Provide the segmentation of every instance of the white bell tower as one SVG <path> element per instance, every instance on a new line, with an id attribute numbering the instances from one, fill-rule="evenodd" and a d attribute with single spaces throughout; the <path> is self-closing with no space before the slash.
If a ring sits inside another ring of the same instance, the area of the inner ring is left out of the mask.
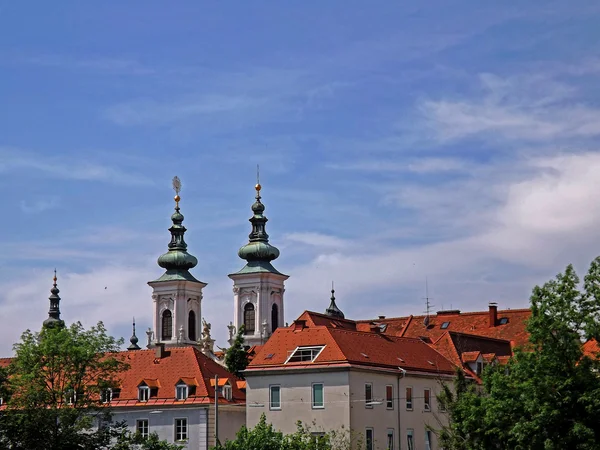
<path id="1" fill-rule="evenodd" d="M 184 217 L 180 212 L 179 201 L 179 192 L 182 184 L 176 176 L 173 180 L 173 187 L 176 192 L 175 200 L 176 204 L 175 211 L 171 217 L 172 225 L 169 229 L 171 236 L 171 240 L 168 246 L 168 252 L 158 257 L 158 265 L 165 269 L 165 273 L 156 280 L 147 283 L 153 288 L 153 329 L 149 341 L 149 346 L 155 345 L 160 342 L 168 346 L 196 345 L 201 336 L 201 312 L 202 290 L 207 284 L 196 279 L 188 270 L 197 265 L 197 258 L 187 252 L 187 245 L 184 240 L 184 236 L 186 229 L 182 224 Z"/>
<path id="2" fill-rule="evenodd" d="M 256 201 L 252 206 L 253 216 L 249 219 L 252 224 L 252 231 L 249 236 L 249 243 L 240 248 L 238 255 L 248 263 L 239 271 L 229 275 L 234 284 L 234 324 L 236 332 L 244 325 L 245 346 L 263 345 L 277 328 L 284 325 L 284 282 L 290 277 L 281 273 L 274 268 L 271 262 L 279 256 L 279 250 L 269 243 L 265 227 L 267 219 L 263 214 L 265 208 L 261 201 L 260 191 L 262 185 L 256 184 Z"/>

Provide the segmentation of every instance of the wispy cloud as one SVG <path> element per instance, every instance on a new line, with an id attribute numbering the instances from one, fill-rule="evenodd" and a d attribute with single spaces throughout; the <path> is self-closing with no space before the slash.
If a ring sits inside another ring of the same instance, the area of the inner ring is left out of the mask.
<path id="1" fill-rule="evenodd" d="M 488 74 L 479 76 L 482 91 L 469 98 L 457 99 L 425 100 L 420 103 L 419 108 L 428 125 L 428 130 L 433 130 L 438 140 L 442 142 L 452 141 L 472 136 L 488 134 L 511 140 L 542 141 L 559 138 L 588 137 L 600 135 L 600 109 L 588 105 L 577 98 L 576 91 L 572 86 L 541 76 L 523 76 L 503 78 Z"/>
<path id="2" fill-rule="evenodd" d="M 35 214 L 54 209 L 58 207 L 60 203 L 60 199 L 57 197 L 49 197 L 45 198 L 39 199 L 32 201 L 21 200 L 20 207 L 23 212 L 27 214 Z"/>
<path id="3" fill-rule="evenodd" d="M 89 162 L 82 158 L 75 158 L 64 156 L 51 157 L 47 156 L 42 157 L 34 153 L 12 148 L 0 147 L 0 172 L 9 173 L 22 171 L 27 172 L 36 172 L 49 177 L 73 180 L 105 182 L 122 185 L 152 185 L 152 179 L 132 171 L 126 171 L 120 168 L 99 163 Z"/>
<path id="4" fill-rule="evenodd" d="M 359 171 L 378 173 L 387 172 L 412 172 L 422 174 L 432 174 L 448 172 L 457 173 L 468 171 L 473 167 L 473 163 L 468 160 L 450 157 L 446 158 L 425 157 L 421 158 L 406 159 L 406 161 L 388 160 L 382 158 L 366 160 L 348 163 L 332 163 L 327 165 L 327 167 L 338 170 Z"/>
<path id="5" fill-rule="evenodd" d="M 39 66 L 71 70 L 83 70 L 96 73 L 120 75 L 150 75 L 157 72 L 153 69 L 146 66 L 137 61 L 129 59 L 100 57 L 98 58 L 76 58 L 64 55 L 42 55 L 23 58 L 22 61 L 28 64 Z"/>

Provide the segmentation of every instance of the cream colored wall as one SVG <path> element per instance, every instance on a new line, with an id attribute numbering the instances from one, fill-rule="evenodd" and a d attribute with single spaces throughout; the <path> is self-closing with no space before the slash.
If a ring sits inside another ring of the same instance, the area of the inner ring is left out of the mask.
<path id="1" fill-rule="evenodd" d="M 350 427 L 349 384 L 347 370 L 332 371 L 294 372 L 290 371 L 277 375 L 268 374 L 266 371 L 260 374 L 247 376 L 247 410 L 246 421 L 249 428 L 254 427 L 258 422 L 262 414 L 266 414 L 267 422 L 272 423 L 275 428 L 285 433 L 292 433 L 296 431 L 296 422 L 299 420 L 318 431 L 328 431 L 346 429 Z M 312 409 L 312 383 L 323 383 L 324 397 L 324 409 Z M 281 385 L 281 410 L 269 410 L 269 385 Z M 265 405 L 261 407 L 251 407 L 252 404 Z M 314 421 L 316 426 L 312 426 Z"/>
<path id="2" fill-rule="evenodd" d="M 234 440 L 241 427 L 246 424 L 246 409 L 245 405 L 219 405 L 219 428 L 219 439 L 222 444 L 227 440 Z M 208 422 L 207 426 L 208 444 L 209 448 L 215 445 L 214 432 L 214 422 L 215 414 L 214 405 L 212 405 L 208 410 Z"/>
<path id="3" fill-rule="evenodd" d="M 425 449 L 425 429 L 427 425 L 431 426 L 436 429 L 447 423 L 447 414 L 443 412 L 439 411 L 439 404 L 437 400 L 437 396 L 441 390 L 441 382 L 439 377 L 431 376 L 422 376 L 408 375 L 400 380 L 400 401 L 401 421 L 400 421 L 402 445 L 403 450 L 407 448 L 407 429 L 414 429 L 414 450 L 420 450 Z M 405 393 L 408 386 L 413 387 L 413 407 L 412 412 L 406 409 Z M 431 411 L 428 412 L 424 410 L 424 391 L 425 387 L 431 389 Z M 431 449 L 435 450 L 439 449 L 435 433 L 431 433 Z"/>
<path id="4" fill-rule="evenodd" d="M 386 400 L 386 385 L 393 385 L 393 397 L 398 397 L 397 392 L 398 388 L 397 383 L 398 378 L 396 374 L 371 371 L 352 370 L 350 374 L 351 426 L 353 432 L 359 434 L 364 442 L 366 428 L 372 428 L 374 433 L 374 449 L 387 449 L 387 429 L 394 429 L 395 449 L 398 449 L 398 400 L 393 401 L 393 409 L 387 409 Z M 365 403 L 365 383 L 372 383 L 373 399 L 384 403 L 368 408 Z"/>
<path id="5" fill-rule="evenodd" d="M 425 450 L 425 431 L 427 424 L 438 429 L 441 422 L 446 423 L 446 414 L 439 411 L 436 397 L 441 388 L 439 378 L 434 375 L 421 376 L 409 375 L 399 378 L 397 374 L 366 370 L 351 369 L 342 371 L 295 373 L 291 371 L 276 375 L 265 372 L 247 377 L 247 404 L 246 425 L 253 428 L 258 422 L 262 413 L 265 413 L 268 422 L 284 433 L 292 433 L 296 431 L 296 421 L 300 420 L 306 424 L 316 423 L 315 431 L 351 430 L 356 442 L 364 439 L 366 428 L 373 428 L 375 441 L 374 449 L 387 450 L 387 429 L 394 429 L 394 450 L 407 449 L 406 430 L 412 428 L 414 439 L 414 450 Z M 311 384 L 323 381 L 325 408 L 321 410 L 311 408 Z M 278 411 L 269 411 L 269 385 L 280 384 L 282 409 Z M 365 408 L 365 383 L 372 383 L 374 399 L 384 402 L 371 408 Z M 406 411 L 405 390 L 407 386 L 413 387 L 413 411 Z M 386 385 L 393 385 L 393 409 L 388 410 L 385 400 L 386 394 Z M 425 388 L 431 388 L 431 412 L 424 411 L 424 402 L 423 393 Z M 439 450 L 435 434 L 431 432 L 431 450 Z M 265 405 L 261 407 L 249 407 L 253 404 Z"/>

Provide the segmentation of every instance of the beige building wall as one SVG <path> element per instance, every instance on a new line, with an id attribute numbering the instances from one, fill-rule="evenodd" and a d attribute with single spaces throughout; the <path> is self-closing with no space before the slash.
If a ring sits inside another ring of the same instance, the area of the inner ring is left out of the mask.
<path id="1" fill-rule="evenodd" d="M 219 421 L 218 423 L 219 441 L 223 443 L 228 440 L 234 440 L 238 431 L 246 424 L 246 405 L 219 405 L 218 412 Z M 209 448 L 215 445 L 215 409 L 213 404 L 208 409 L 207 437 L 208 447 Z"/>
<path id="2" fill-rule="evenodd" d="M 367 428 L 373 429 L 374 449 L 387 450 L 389 430 L 394 436 L 394 450 L 407 449 L 407 431 L 412 430 L 414 450 L 426 450 L 426 428 L 428 424 L 437 430 L 447 420 L 446 413 L 439 411 L 437 396 L 441 388 L 441 378 L 433 374 L 419 375 L 408 374 L 404 376 L 383 371 L 353 368 L 326 372 L 316 370 L 299 372 L 286 371 L 275 374 L 265 372 L 247 377 L 247 408 L 246 423 L 249 428 L 254 427 L 264 412 L 267 422 L 286 434 L 296 432 L 296 421 L 301 420 L 315 431 L 350 430 L 356 444 L 362 443 L 363 448 Z M 313 410 L 311 402 L 312 383 L 323 383 L 325 408 Z M 281 386 L 281 410 L 270 410 L 269 405 L 269 388 L 272 384 Z M 365 400 L 365 386 L 368 382 L 372 385 L 374 401 L 382 403 L 367 407 Z M 412 410 L 406 408 L 406 387 L 413 387 Z M 425 410 L 424 389 L 430 389 L 431 409 Z M 430 432 L 430 450 L 439 450 L 435 433 Z M 386 389 L 388 385 L 392 386 L 392 405 L 389 409 L 386 400 Z M 252 403 L 259 407 L 251 407 Z"/>
<path id="3" fill-rule="evenodd" d="M 276 374 L 265 372 L 247 377 L 247 399 L 247 426 L 250 428 L 255 426 L 264 412 L 267 422 L 271 423 L 277 429 L 287 434 L 296 432 L 296 423 L 298 419 L 316 431 L 349 430 L 350 424 L 349 378 L 349 370 L 324 371 L 313 370 L 309 372 L 292 371 Z M 312 383 L 323 383 L 324 401 L 324 407 L 316 409 L 312 407 Z M 281 410 L 271 410 L 269 403 L 269 390 L 271 385 L 279 385 L 281 389 Z"/>

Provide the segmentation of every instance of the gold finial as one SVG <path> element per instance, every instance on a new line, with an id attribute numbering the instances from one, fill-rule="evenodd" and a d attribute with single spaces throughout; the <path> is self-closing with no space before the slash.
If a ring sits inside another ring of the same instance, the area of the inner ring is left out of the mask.
<path id="1" fill-rule="evenodd" d="M 255 186 L 256 191 L 260 193 L 261 187 L 259 179 L 259 166 L 257 163 L 257 184 Z"/>
<path id="2" fill-rule="evenodd" d="M 54 270 L 54 275 L 53 280 L 55 285 L 57 281 L 57 272 L 55 268 Z"/>
<path id="3" fill-rule="evenodd" d="M 181 189 L 181 183 L 180 179 L 176 176 L 175 176 L 172 181 L 172 186 L 176 194 L 174 198 L 174 199 L 176 203 L 176 208 L 179 208 L 179 204 L 180 198 L 179 193 Z"/>

